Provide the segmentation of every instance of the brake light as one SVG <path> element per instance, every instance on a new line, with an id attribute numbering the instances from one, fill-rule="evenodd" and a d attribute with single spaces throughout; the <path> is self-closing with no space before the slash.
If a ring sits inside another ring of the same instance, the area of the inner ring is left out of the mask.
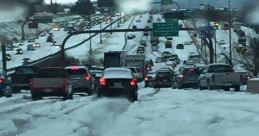
<path id="1" fill-rule="evenodd" d="M 215 75 L 213 73 L 211 77 L 214 82 L 215 80 Z"/>
<path id="2" fill-rule="evenodd" d="M 66 79 L 64 79 L 64 85 L 67 85 L 68 84 L 68 80 Z"/>
<path id="3" fill-rule="evenodd" d="M 133 78 L 130 82 L 131 87 L 132 86 L 136 86 L 137 85 L 137 81 L 134 79 Z"/>
<path id="4" fill-rule="evenodd" d="M 6 81 L 2 78 L 0 78 L 0 83 L 4 83 Z"/>
<path id="5" fill-rule="evenodd" d="M 148 79 L 148 77 L 145 77 L 144 80 L 147 81 Z"/>
<path id="6" fill-rule="evenodd" d="M 192 72 L 195 70 L 192 68 L 190 68 L 189 71 Z"/>
<path id="7" fill-rule="evenodd" d="M 105 86 L 106 85 L 106 81 L 105 78 L 100 78 L 99 81 L 101 86 Z"/>
<path id="8" fill-rule="evenodd" d="M 85 75 L 85 80 L 91 80 L 91 75 L 87 75 L 86 77 Z"/>
<path id="9" fill-rule="evenodd" d="M 81 69 L 77 66 L 73 66 L 72 65 L 71 70 L 78 70 Z"/>

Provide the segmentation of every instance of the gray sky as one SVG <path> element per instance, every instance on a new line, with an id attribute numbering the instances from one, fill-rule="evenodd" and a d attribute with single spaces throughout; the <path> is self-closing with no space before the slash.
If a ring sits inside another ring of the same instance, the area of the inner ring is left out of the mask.
<path id="1" fill-rule="evenodd" d="M 77 1 L 78 0 L 53 0 L 54 3 L 56 1 L 58 3 L 71 3 L 72 2 L 73 3 Z M 45 0 L 46 3 L 50 3 L 50 0 Z M 96 0 L 90 0 L 93 1 L 98 1 Z"/>

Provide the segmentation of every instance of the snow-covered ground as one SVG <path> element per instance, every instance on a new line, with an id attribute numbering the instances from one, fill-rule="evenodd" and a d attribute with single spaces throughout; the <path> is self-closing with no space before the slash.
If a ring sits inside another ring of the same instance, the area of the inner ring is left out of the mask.
<path id="1" fill-rule="evenodd" d="M 210 91 L 206 90 L 202 91 L 194 89 L 180 89 L 164 88 L 159 90 L 151 88 L 144 88 L 143 83 L 139 83 L 138 98 L 137 102 L 131 103 L 127 100 L 122 98 L 98 98 L 94 95 L 92 96 L 74 95 L 74 100 L 63 101 L 60 99 L 49 97 L 39 101 L 31 101 L 29 92 L 26 91 L 21 94 L 16 94 L 11 98 L 0 98 L 0 120 L 0 136 L 46 136 L 50 135 L 57 136 L 158 136 L 238 136 L 257 136 L 259 132 L 259 128 L 257 124 L 259 123 L 259 107 L 258 103 L 259 95 L 245 92 L 237 92 L 218 90 Z M 128 41 L 126 48 L 128 52 L 134 54 L 140 38 L 146 38 L 148 43 L 145 54 L 147 58 L 155 59 L 162 52 L 166 50 L 178 54 L 181 60 L 186 60 L 190 52 L 197 52 L 196 45 L 186 45 L 184 49 L 176 49 L 175 45 L 187 41 L 191 41 L 191 37 L 187 31 L 180 31 L 179 37 L 173 37 L 173 49 L 164 49 L 165 38 L 160 38 L 159 52 L 152 52 L 150 46 L 150 37 L 142 37 L 141 33 L 133 40 Z M 124 42 L 124 34 L 117 34 L 104 34 L 104 40 L 102 45 L 98 45 L 99 37 L 92 41 L 94 46 L 93 49 L 97 56 L 101 57 L 103 51 L 110 50 L 122 49 Z M 69 52 L 70 55 L 87 55 L 88 46 L 79 46 L 77 50 Z M 129 27 L 130 19 L 120 27 Z M 157 69 L 165 64 L 157 63 L 154 68 Z M 145 23 L 136 24 L 140 27 L 145 26 Z M 145 22 L 146 16 L 144 16 L 142 22 Z"/>
<path id="2" fill-rule="evenodd" d="M 138 90 L 139 96 L 139 101 L 131 103 L 124 99 L 107 98 L 97 99 L 96 96 L 89 96 L 83 97 L 77 96 L 75 100 L 68 101 L 64 101 L 53 99 L 45 99 L 41 101 L 28 101 L 21 104 L 3 106 L 0 111 L 1 118 L 0 131 L 1 136 L 13 135 L 22 136 L 44 136 L 48 135 L 59 136 L 69 135 L 76 136 L 138 136 L 166 136 L 170 135 L 181 136 L 206 136 L 210 135 L 217 136 L 230 136 L 234 135 L 239 136 L 256 136 L 259 131 L 258 122 L 259 124 L 259 110 L 258 102 L 259 96 L 250 94 L 243 92 L 238 93 L 234 92 L 212 91 L 186 90 L 165 89 L 157 90 L 150 88 Z M 4 99 L 0 104 L 3 105 L 12 99 Z"/>

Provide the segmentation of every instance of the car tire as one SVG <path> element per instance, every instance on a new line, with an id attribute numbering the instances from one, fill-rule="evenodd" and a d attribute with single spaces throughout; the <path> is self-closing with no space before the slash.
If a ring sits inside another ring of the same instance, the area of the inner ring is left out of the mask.
<path id="1" fill-rule="evenodd" d="M 133 94 L 129 96 L 129 100 L 130 102 L 134 102 L 138 100 L 138 95 L 137 94 Z"/>
<path id="2" fill-rule="evenodd" d="M 240 85 L 236 85 L 234 88 L 235 91 L 240 91 Z"/>
<path id="3" fill-rule="evenodd" d="M 224 87 L 224 91 L 230 91 L 230 87 Z"/>
<path id="4" fill-rule="evenodd" d="M 202 86 L 200 82 L 198 82 L 198 86 L 199 90 L 204 90 L 206 88 L 202 87 Z"/>
<path id="5" fill-rule="evenodd" d="M 210 82 L 207 82 L 208 90 L 214 90 L 216 88 L 210 84 Z"/>
<path id="6" fill-rule="evenodd" d="M 31 99 L 34 101 L 42 99 L 42 96 L 38 95 L 40 94 L 35 93 L 31 93 Z"/>
<path id="7" fill-rule="evenodd" d="M 177 83 L 177 88 L 179 89 L 183 89 L 183 85 L 181 83 Z"/>

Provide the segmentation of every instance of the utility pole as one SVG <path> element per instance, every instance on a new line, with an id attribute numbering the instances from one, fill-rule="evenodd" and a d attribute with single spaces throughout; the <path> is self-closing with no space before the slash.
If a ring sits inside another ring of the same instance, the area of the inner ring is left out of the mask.
<path id="1" fill-rule="evenodd" d="M 215 63 L 217 63 L 217 45 L 216 47 L 217 43 L 216 36 L 217 38 L 216 33 L 216 29 L 214 29 L 214 45 L 215 59 Z"/>
<path id="2" fill-rule="evenodd" d="M 6 46 L 4 41 L 1 41 L 2 57 L 2 64 L 3 70 L 3 74 L 6 74 L 7 67 L 6 60 Z M 2 38 L 2 40 L 3 40 L 3 39 Z"/>
<path id="3" fill-rule="evenodd" d="M 89 53 L 91 56 L 92 52 L 92 46 L 91 37 L 91 33 L 89 33 L 89 36 L 90 40 L 89 38 L 90 46 Z M 90 14 L 88 17 L 89 17 L 90 27 L 89 29 L 90 31 L 92 26 Z"/>
<path id="4" fill-rule="evenodd" d="M 233 64 L 232 61 L 232 45 L 231 36 L 232 38 L 231 33 L 231 25 L 232 27 L 231 22 L 231 9 L 229 8 L 231 8 L 230 4 L 230 0 L 228 0 L 228 17 L 229 21 L 228 19 L 229 23 L 229 54 L 230 64 L 232 65 Z"/>
<path id="5" fill-rule="evenodd" d="M 100 44 L 102 44 L 102 33 L 100 31 Z M 99 20 L 100 26 L 100 30 L 102 30 L 102 22 L 103 21 Z"/>

